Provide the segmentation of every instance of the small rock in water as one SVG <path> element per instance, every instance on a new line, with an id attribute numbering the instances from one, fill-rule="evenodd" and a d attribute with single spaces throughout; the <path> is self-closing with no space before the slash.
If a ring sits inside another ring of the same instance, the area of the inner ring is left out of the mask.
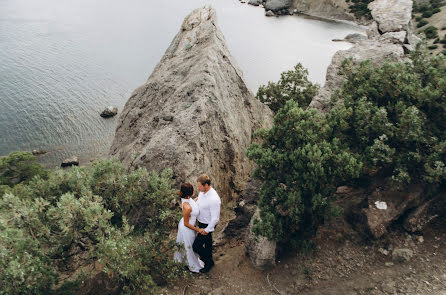
<path id="1" fill-rule="evenodd" d="M 116 107 L 110 106 L 106 108 L 100 115 L 101 117 L 106 118 L 112 117 L 116 115 L 118 112 L 118 108 Z"/>
<path id="2" fill-rule="evenodd" d="M 265 16 L 269 16 L 267 17 L 271 16 L 274 16 L 275 15 L 274 12 L 270 11 L 272 10 L 267 10 L 269 11 L 266 11 Z"/>
<path id="3" fill-rule="evenodd" d="M 32 154 L 36 156 L 46 154 L 48 151 L 38 149 L 34 149 L 33 151 L 32 149 Z"/>
<path id="4" fill-rule="evenodd" d="M 67 159 L 66 159 L 61 163 L 61 167 L 78 166 L 79 166 L 79 161 L 77 157 L 75 156 L 72 157 Z"/>

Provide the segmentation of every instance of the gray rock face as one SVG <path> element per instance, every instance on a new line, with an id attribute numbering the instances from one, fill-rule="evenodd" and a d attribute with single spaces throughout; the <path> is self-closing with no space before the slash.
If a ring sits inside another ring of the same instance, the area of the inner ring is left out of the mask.
<path id="1" fill-rule="evenodd" d="M 270 10 L 274 12 L 277 12 L 284 9 L 288 9 L 291 7 L 292 1 L 290 0 L 267 0 L 265 4 L 265 10 Z"/>
<path id="2" fill-rule="evenodd" d="M 387 61 L 391 61 L 395 62 L 402 61 L 407 59 L 405 53 L 413 49 L 415 44 L 419 41 L 414 35 L 412 31 L 411 18 L 412 4 L 412 0 L 376 0 L 369 4 L 374 21 L 370 25 L 367 31 L 368 40 L 359 40 L 353 47 L 348 50 L 338 52 L 333 56 L 332 61 L 327 70 L 326 82 L 317 95 L 313 99 L 309 106 L 325 112 L 329 109 L 329 104 L 331 93 L 342 85 L 343 78 L 338 75 L 339 68 L 342 62 L 345 58 L 352 58 L 356 65 L 365 60 L 370 60 L 376 65 L 381 65 Z"/>
<path id="3" fill-rule="evenodd" d="M 227 48 L 224 37 L 217 25 L 215 12 L 210 6 L 193 11 L 184 21 L 180 30 L 146 83 L 134 91 L 122 111 L 111 148 L 110 154 L 119 158 L 122 163 L 130 168 L 143 167 L 157 171 L 167 168 L 172 168 L 177 182 L 187 181 L 195 184 L 198 175 L 205 172 L 211 177 L 213 186 L 224 200 L 228 200 L 242 191 L 247 180 L 253 170 L 253 163 L 247 159 L 246 148 L 251 144 L 253 132 L 263 126 L 270 127 L 272 115 L 269 109 L 257 100 L 246 86 L 241 73 Z"/>
<path id="4" fill-rule="evenodd" d="M 260 219 L 260 211 L 258 208 L 251 220 L 247 237 L 246 248 L 246 252 L 250 259 L 253 266 L 258 269 L 264 270 L 269 269 L 275 266 L 276 248 L 276 242 L 270 241 L 266 238 L 261 236 L 256 237 L 252 232 L 253 222 L 255 218 Z"/>
<path id="5" fill-rule="evenodd" d="M 404 59 L 404 51 L 402 46 L 386 41 L 381 41 L 374 39 L 369 39 L 365 40 L 362 40 L 353 47 L 347 50 L 339 51 L 333 56 L 332 61 L 327 70 L 325 86 L 320 89 L 319 93 L 315 96 L 309 106 L 313 107 L 325 112 L 329 109 L 329 102 L 333 91 L 341 86 L 343 81 L 343 77 L 338 75 L 339 70 L 343 60 L 347 58 L 352 58 L 355 63 L 358 64 L 362 61 L 368 59 L 372 60 L 375 64 L 379 65 L 383 64 L 386 60 L 395 61 L 399 61 Z"/>
<path id="6" fill-rule="evenodd" d="M 406 38 L 407 32 L 405 31 L 401 31 L 397 32 L 391 32 L 385 33 L 380 37 L 385 40 L 389 40 L 390 42 L 403 44 Z"/>
<path id="7" fill-rule="evenodd" d="M 374 20 L 378 23 L 378 28 L 382 33 L 402 31 L 403 30 L 408 31 L 409 27 L 408 25 L 411 19 L 412 5 L 412 0 L 375 0 L 368 5 L 368 7 L 371 11 L 372 16 Z"/>
<path id="8" fill-rule="evenodd" d="M 354 21 L 355 17 L 349 12 L 348 5 L 345 1 L 333 0 L 328 1 L 326 0 L 294 0 L 292 6 L 293 9 L 295 9 L 301 13 L 312 16 L 328 19 L 332 19 Z"/>

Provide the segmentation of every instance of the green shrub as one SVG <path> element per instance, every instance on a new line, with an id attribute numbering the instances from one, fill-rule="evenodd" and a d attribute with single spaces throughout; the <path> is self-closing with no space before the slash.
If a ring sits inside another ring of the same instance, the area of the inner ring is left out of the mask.
<path id="1" fill-rule="evenodd" d="M 433 15 L 433 11 L 431 10 L 427 10 L 423 12 L 422 15 L 423 18 L 429 18 Z"/>
<path id="2" fill-rule="evenodd" d="M 274 118 L 274 127 L 269 130 L 261 130 L 255 134 L 263 139 L 263 144 L 252 144 L 247 151 L 248 157 L 256 162 L 258 167 L 253 175 L 262 181 L 259 205 L 261 212 L 262 220 L 257 222 L 254 227 L 254 232 L 273 240 L 284 242 L 292 242 L 311 237 L 330 211 L 330 197 L 338 185 L 347 179 L 358 176 L 361 165 L 351 154 L 346 151 L 340 141 L 330 136 L 331 131 L 323 115 L 314 109 L 306 110 L 299 107 L 295 101 L 289 100 Z"/>
<path id="3" fill-rule="evenodd" d="M 294 70 L 281 73 L 281 78 L 277 83 L 269 82 L 267 86 L 260 86 L 256 96 L 259 100 L 269 106 L 271 110 L 275 113 L 284 105 L 286 101 L 291 99 L 304 107 L 308 106 L 314 96 L 319 91 L 319 86 L 310 82 L 308 79 L 308 71 L 299 62 L 294 68 Z"/>
<path id="4" fill-rule="evenodd" d="M 54 290 L 60 266 L 70 265 L 74 256 L 81 265 L 86 265 L 99 259 L 104 266 L 104 272 L 119 282 L 126 293 L 135 293 L 143 291 L 147 294 L 155 292 L 158 284 L 165 283 L 182 275 L 181 266 L 172 262 L 169 255 L 176 247 L 174 241 L 169 238 L 170 231 L 177 226 L 178 212 L 170 209 L 176 193 L 171 187 L 172 172 L 168 170 L 160 174 L 148 172 L 143 168 L 128 172 L 115 160 L 95 161 L 90 167 L 75 167 L 69 170 L 58 169 L 48 173 L 47 178 L 35 177 L 27 184 L 16 185 L 0 199 L 0 234 L 2 242 L 0 248 L 7 258 L 2 266 L 4 271 L 0 276 L 0 286 L 11 286 L 12 278 L 18 275 L 22 276 L 21 283 L 14 283 L 15 294 L 50 294 L 48 290 Z M 145 220 L 137 231 L 127 221 L 127 215 L 131 220 L 136 215 Z M 13 262 L 26 259 L 29 263 L 29 267 L 26 263 Z M 113 220 L 113 216 L 119 216 L 119 220 Z M 5 294 L 10 294 L 9 289 L 5 289 Z"/>
<path id="5" fill-rule="evenodd" d="M 356 67 L 350 59 L 343 62 L 341 73 L 345 78 L 344 85 L 333 94 L 331 109 L 325 116 L 313 109 L 301 109 L 294 100 L 289 100 L 276 114 L 273 127 L 268 130 L 260 130 L 255 134 L 263 141 L 251 145 L 247 150 L 248 157 L 256 162 L 257 166 L 254 176 L 261 180 L 259 207 L 262 219 L 256 220 L 253 228 L 254 232 L 281 243 L 294 242 L 311 237 L 317 228 L 333 210 L 330 201 L 337 186 L 344 184 L 355 185 L 366 185 L 374 177 L 380 177 L 397 189 L 416 183 L 425 183 L 430 190 L 435 190 L 444 185 L 446 177 L 446 59 L 438 57 L 429 58 L 428 54 L 417 49 L 411 56 L 412 61 L 404 63 L 387 63 L 379 67 L 367 60 Z"/>
<path id="6" fill-rule="evenodd" d="M 421 5 L 417 7 L 417 12 L 424 12 L 429 10 L 430 9 L 430 5 L 428 3 L 425 3 L 421 4 Z"/>
<path id="7" fill-rule="evenodd" d="M 368 8 L 368 4 L 374 0 L 355 0 L 357 1 L 353 1 L 352 0 L 353 4 L 349 6 L 350 12 L 354 14 L 356 18 L 360 19 L 361 18 L 372 19 L 371 11 Z"/>
<path id="8" fill-rule="evenodd" d="M 342 73 L 346 78 L 346 83 L 333 97 L 333 108 L 330 114 L 333 128 L 336 137 L 349 145 L 351 150 L 360 155 L 367 171 L 377 171 L 385 177 L 389 177 L 395 186 L 401 187 L 410 183 L 423 182 L 430 183 L 432 187 L 440 185 L 446 176 L 446 169 L 444 165 L 446 158 L 444 147 L 446 143 L 446 102 L 443 97 L 446 92 L 446 66 L 445 59 L 435 57 L 429 58 L 426 54 L 416 51 L 412 56 L 413 63 L 387 63 L 377 69 L 371 62 L 364 62 L 358 67 L 354 67 L 352 62 L 344 62 Z"/>
<path id="9" fill-rule="evenodd" d="M 430 27 L 427 27 L 424 31 L 425 34 L 428 39 L 433 39 L 438 38 L 438 30 L 437 28 L 433 26 L 428 26 Z"/>
<path id="10" fill-rule="evenodd" d="M 423 20 L 420 21 L 417 25 L 418 29 L 419 28 L 429 23 L 427 22 L 429 21 L 427 21 L 423 19 Z"/>
<path id="11" fill-rule="evenodd" d="M 446 44 L 446 39 L 444 38 L 438 42 L 442 43 L 440 44 Z"/>
<path id="12" fill-rule="evenodd" d="M 440 8 L 434 8 L 432 11 L 433 14 L 439 13 L 441 10 Z"/>
<path id="13" fill-rule="evenodd" d="M 31 180 L 34 176 L 46 177 L 47 173 L 43 165 L 37 163 L 37 158 L 29 152 L 17 151 L 19 152 L 13 152 L 6 156 L 0 156 L 0 185 L 13 187 L 12 186 L 22 182 L 27 182 Z M 2 192 L 0 189 L 0 193 Z"/>
<path id="14" fill-rule="evenodd" d="M 429 51 L 430 50 L 434 50 L 438 48 L 438 45 L 434 45 L 436 44 L 428 46 Z"/>
<path id="15" fill-rule="evenodd" d="M 419 22 L 424 19 L 422 18 L 424 17 L 418 16 L 414 19 L 418 22 Z"/>

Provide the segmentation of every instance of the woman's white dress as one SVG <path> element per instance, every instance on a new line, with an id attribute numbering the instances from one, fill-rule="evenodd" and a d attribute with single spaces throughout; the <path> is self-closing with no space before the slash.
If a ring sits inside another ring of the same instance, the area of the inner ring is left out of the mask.
<path id="1" fill-rule="evenodd" d="M 195 239 L 196 233 L 195 231 L 189 228 L 184 225 L 184 218 L 181 218 L 178 227 L 178 232 L 176 242 L 184 245 L 184 249 L 180 252 L 176 251 L 174 254 L 174 259 L 175 261 L 187 263 L 190 271 L 195 272 L 199 272 L 200 269 L 204 267 L 204 263 L 199 259 L 197 254 L 193 251 L 192 246 Z M 193 226 L 195 226 L 196 220 L 199 213 L 199 208 L 195 201 L 191 198 L 187 199 L 182 199 L 182 207 L 187 201 L 192 209 L 191 214 L 189 219 L 189 223 Z"/>

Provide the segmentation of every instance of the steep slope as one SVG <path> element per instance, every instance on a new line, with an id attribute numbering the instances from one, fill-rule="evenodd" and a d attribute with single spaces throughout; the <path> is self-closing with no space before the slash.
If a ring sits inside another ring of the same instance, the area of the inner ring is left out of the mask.
<path id="1" fill-rule="evenodd" d="M 253 164 L 247 158 L 245 153 L 252 140 L 252 133 L 263 125 L 270 126 L 272 114 L 269 109 L 257 100 L 246 86 L 241 72 L 236 65 L 226 45 L 224 37 L 217 25 L 215 11 L 208 6 L 194 11 L 185 19 L 180 31 L 175 37 L 165 54 L 145 84 L 135 90 L 129 99 L 120 117 L 110 154 L 117 157 L 129 168 L 144 167 L 157 171 L 171 167 L 178 182 L 187 181 L 194 183 L 198 174 L 207 173 L 214 180 L 213 185 L 224 199 L 228 200 L 242 190 L 253 169 Z"/>

